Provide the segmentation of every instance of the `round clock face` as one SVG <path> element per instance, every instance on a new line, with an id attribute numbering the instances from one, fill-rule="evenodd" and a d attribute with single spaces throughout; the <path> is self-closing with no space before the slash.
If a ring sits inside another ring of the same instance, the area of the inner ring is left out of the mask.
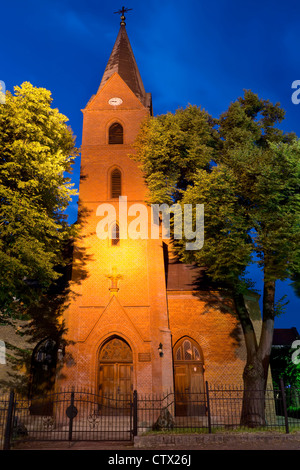
<path id="1" fill-rule="evenodd" d="M 109 104 L 113 106 L 117 106 L 121 104 L 122 104 L 123 100 L 122 99 L 117 97 L 115 97 L 111 98 L 108 102 Z"/>

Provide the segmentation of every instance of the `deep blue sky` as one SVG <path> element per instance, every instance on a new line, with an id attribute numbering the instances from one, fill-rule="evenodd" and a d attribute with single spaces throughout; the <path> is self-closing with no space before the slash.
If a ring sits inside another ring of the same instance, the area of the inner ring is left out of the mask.
<path id="1" fill-rule="evenodd" d="M 300 106 L 292 103 L 292 82 L 300 79 L 299 45 L 300 41 L 300 1 L 248 0 L 216 0 L 209 2 L 202 0 L 131 0 L 125 6 L 134 10 L 126 14 L 127 30 L 144 83 L 146 91 L 152 93 L 154 114 L 171 112 L 190 103 L 203 107 L 215 117 L 227 109 L 230 103 L 242 95 L 244 89 L 250 89 L 262 98 L 281 103 L 286 112 L 286 119 L 281 127 L 287 131 L 295 131 L 300 137 Z M 54 100 L 53 105 L 69 118 L 69 123 L 77 137 L 77 147 L 81 145 L 82 115 L 81 110 L 97 90 L 119 29 L 120 16 L 112 13 L 124 5 L 116 0 L 105 1 L 97 0 L 31 0 L 1 3 L 1 31 L 0 80 L 4 81 L 8 90 L 13 91 L 13 87 L 27 81 L 38 87 L 50 89 Z M 275 320 L 275 327 L 284 329 L 295 325 L 300 333 L 300 299 L 296 298 L 288 283 L 278 283 L 278 298 L 286 293 L 290 301 L 285 315 Z M 74 184 L 78 188 L 78 172 L 80 161 L 78 158 L 73 177 Z M 70 209 L 70 223 L 76 218 L 76 202 Z"/>

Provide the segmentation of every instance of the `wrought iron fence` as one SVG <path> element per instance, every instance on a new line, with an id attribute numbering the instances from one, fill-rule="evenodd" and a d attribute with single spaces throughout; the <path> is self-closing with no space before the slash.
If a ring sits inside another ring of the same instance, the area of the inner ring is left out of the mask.
<path id="1" fill-rule="evenodd" d="M 77 440 L 114 441 L 131 440 L 133 429 L 132 419 L 133 413 L 133 399 L 132 394 L 119 396 L 104 396 L 96 394 L 90 390 L 64 390 L 30 399 L 18 395 L 11 391 L 9 401 L 0 399 L 0 409 L 5 410 L 4 426 L 2 430 L 2 438 L 3 448 L 9 448 L 10 442 L 22 439 L 27 439 L 39 441 L 68 441 Z"/>
<path id="2" fill-rule="evenodd" d="M 229 386 L 224 387 L 209 386 L 207 382 L 205 390 L 199 391 L 188 390 L 172 392 L 162 395 L 142 395 L 135 392 L 129 395 L 106 396 L 96 394 L 88 390 L 65 390 L 28 400 L 12 392 L 8 395 L 0 396 L 0 446 L 8 450 L 11 442 L 21 439 L 48 440 L 118 440 L 132 440 L 134 436 L 143 433 L 160 431 L 167 432 L 215 432 L 226 429 L 248 429 L 246 425 L 242 424 L 244 392 L 242 388 Z M 252 415 L 255 415 L 256 406 L 261 419 L 260 430 L 281 430 L 287 432 L 294 428 L 300 429 L 300 391 L 284 386 L 282 382 L 280 389 L 268 389 L 264 391 L 263 412 L 261 406 L 261 392 L 251 396 L 252 404 Z"/>
<path id="3" fill-rule="evenodd" d="M 0 396 L 0 447 L 1 449 L 8 445 L 10 444 L 6 442 L 5 441 L 6 434 L 6 430 L 9 420 L 8 412 L 12 407 L 12 403 L 10 403 L 10 394 L 6 393 Z"/>
<path id="4" fill-rule="evenodd" d="M 184 390 L 181 392 L 177 391 L 176 393 L 172 392 L 168 393 L 163 396 L 153 395 L 138 395 L 137 400 L 137 430 L 139 434 L 151 431 L 170 431 L 177 432 L 189 430 L 208 430 L 207 397 L 206 393 L 202 392 Z"/>
<path id="5" fill-rule="evenodd" d="M 278 389 L 271 388 L 264 391 L 255 391 L 248 397 L 251 401 L 251 419 L 247 416 L 243 416 L 243 404 L 245 396 L 243 388 L 234 386 L 209 386 L 206 382 L 206 389 L 202 392 L 184 390 L 183 392 L 170 393 L 162 397 L 150 395 L 146 396 L 139 395 L 137 399 L 138 405 L 138 411 L 137 428 L 139 433 L 159 430 L 175 432 L 213 432 L 219 430 L 241 430 L 255 427 L 264 430 L 282 430 L 288 433 L 293 428 L 300 429 L 300 390 L 282 386 Z M 253 422 L 253 416 L 256 421 Z"/>

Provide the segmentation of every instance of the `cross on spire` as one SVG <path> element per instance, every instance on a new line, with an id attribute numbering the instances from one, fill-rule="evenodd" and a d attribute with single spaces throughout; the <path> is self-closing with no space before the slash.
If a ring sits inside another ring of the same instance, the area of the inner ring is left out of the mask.
<path id="1" fill-rule="evenodd" d="M 122 9 L 115 12 L 113 13 L 116 14 L 121 14 L 121 20 L 120 25 L 124 25 L 124 26 L 126 25 L 125 20 L 125 13 L 133 9 L 129 8 L 125 8 L 123 5 Z"/>

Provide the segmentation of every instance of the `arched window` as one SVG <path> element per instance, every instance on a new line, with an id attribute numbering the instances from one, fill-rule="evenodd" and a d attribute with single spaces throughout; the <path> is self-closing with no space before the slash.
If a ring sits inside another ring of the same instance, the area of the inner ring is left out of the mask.
<path id="1" fill-rule="evenodd" d="M 114 224 L 113 225 L 111 231 L 111 242 L 112 246 L 116 246 L 119 245 L 120 241 L 119 225 L 116 223 Z"/>
<path id="2" fill-rule="evenodd" d="M 179 344 L 175 350 L 175 354 L 174 355 L 175 361 L 198 361 L 203 362 L 202 353 L 199 349 L 200 349 L 198 345 L 193 341 L 188 338 L 184 338 Z"/>
<path id="3" fill-rule="evenodd" d="M 120 195 L 121 197 L 121 172 L 116 167 L 111 173 L 111 198 L 118 198 Z"/>
<path id="4" fill-rule="evenodd" d="M 122 125 L 116 122 L 111 125 L 109 129 L 109 144 L 123 144 L 123 129 Z"/>

